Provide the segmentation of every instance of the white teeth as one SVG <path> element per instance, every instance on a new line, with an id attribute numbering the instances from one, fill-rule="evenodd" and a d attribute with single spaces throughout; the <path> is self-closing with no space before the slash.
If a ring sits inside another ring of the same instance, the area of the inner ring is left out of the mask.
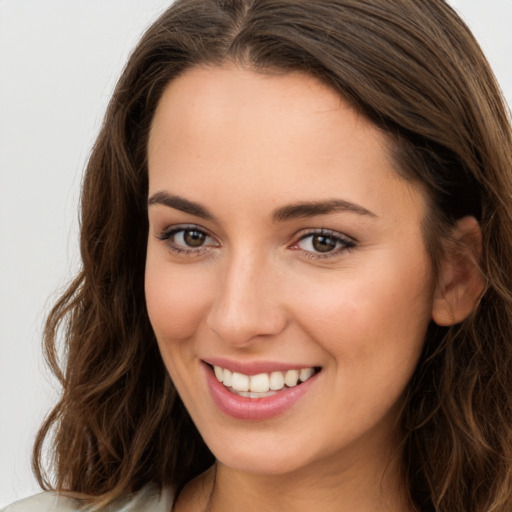
<path id="1" fill-rule="evenodd" d="M 231 385 L 234 390 L 239 391 L 249 391 L 249 380 L 250 382 L 249 376 L 240 373 L 234 372 L 233 371 L 232 377 L 232 381 Z"/>
<path id="2" fill-rule="evenodd" d="M 312 368 L 304 368 L 300 370 L 300 373 L 299 378 L 301 382 L 304 382 L 310 378 L 314 373 L 314 369 Z"/>
<path id="3" fill-rule="evenodd" d="M 254 375 L 250 377 L 250 390 L 253 392 L 264 393 L 269 391 L 269 376 L 265 373 Z"/>
<path id="4" fill-rule="evenodd" d="M 251 376 L 225 369 L 218 366 L 213 366 L 214 372 L 218 381 L 231 390 L 244 397 L 259 398 L 272 395 L 276 391 L 282 390 L 285 386 L 289 388 L 294 387 L 300 383 L 306 381 L 315 374 L 315 370 L 311 367 L 303 368 L 299 370 L 293 369 L 285 372 L 277 371 L 269 373 L 262 373 Z"/>
<path id="5" fill-rule="evenodd" d="M 270 376 L 269 382 L 269 386 L 271 390 L 279 390 L 283 388 L 285 383 L 283 373 L 281 372 L 276 371 L 271 373 Z"/>
<path id="6" fill-rule="evenodd" d="M 299 378 L 299 371 L 297 370 L 290 370 L 286 372 L 284 379 L 285 384 L 289 387 L 293 387 L 297 385 Z"/>
<path id="7" fill-rule="evenodd" d="M 223 378 L 225 370 L 217 366 L 214 366 L 214 372 L 216 377 L 219 382 L 223 382 Z"/>
<path id="8" fill-rule="evenodd" d="M 223 384 L 227 387 L 231 387 L 232 383 L 232 373 L 230 370 L 226 369 L 224 369 L 223 372 L 223 381 L 222 379 Z"/>

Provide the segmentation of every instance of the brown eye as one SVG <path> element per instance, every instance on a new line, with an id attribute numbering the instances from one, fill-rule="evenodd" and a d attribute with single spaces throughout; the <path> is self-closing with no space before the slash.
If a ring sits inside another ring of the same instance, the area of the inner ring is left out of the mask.
<path id="1" fill-rule="evenodd" d="M 205 242 L 206 238 L 206 234 L 202 232 L 195 230 L 184 230 L 183 235 L 183 240 L 186 245 L 194 248 L 201 247 Z"/>
<path id="2" fill-rule="evenodd" d="M 309 254 L 307 255 L 312 258 L 325 256 L 326 257 L 335 256 L 345 251 L 355 247 L 355 241 L 341 233 L 322 230 L 322 231 L 310 233 L 305 235 L 297 242 L 296 247 Z"/>
<path id="3" fill-rule="evenodd" d="M 314 249 L 318 252 L 322 253 L 326 253 L 331 251 L 335 249 L 337 244 L 336 240 L 328 236 L 322 235 L 314 235 L 311 242 Z"/>
<path id="4" fill-rule="evenodd" d="M 201 253 L 205 250 L 219 246 L 215 239 L 203 230 L 192 226 L 190 227 L 177 227 L 164 232 L 157 236 L 160 240 L 166 243 L 166 244 L 170 250 L 179 254 L 183 254 L 186 253 L 191 255 Z"/>

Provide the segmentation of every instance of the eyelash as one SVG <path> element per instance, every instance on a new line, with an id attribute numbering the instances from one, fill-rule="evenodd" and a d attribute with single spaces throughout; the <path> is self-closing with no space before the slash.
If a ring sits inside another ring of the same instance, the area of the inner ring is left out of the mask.
<path id="1" fill-rule="evenodd" d="M 356 246 L 356 242 L 352 239 L 340 233 L 326 229 L 315 230 L 309 231 L 301 236 L 291 247 L 292 249 L 299 250 L 308 258 L 316 260 L 330 258 L 335 258 L 345 251 L 349 252 Z M 316 236 L 320 236 L 329 239 L 333 242 L 335 247 L 333 250 L 323 253 L 304 250 L 298 247 L 299 243 L 309 238 L 312 238 Z"/>
<path id="2" fill-rule="evenodd" d="M 357 244 L 354 240 L 340 233 L 325 229 L 320 229 L 309 231 L 300 236 L 298 240 L 288 247 L 294 250 L 299 250 L 305 257 L 316 260 L 336 257 L 346 251 L 350 252 Z M 205 229 L 195 225 L 182 225 L 173 227 L 160 233 L 157 238 L 166 244 L 170 250 L 176 254 L 183 255 L 202 255 L 212 244 L 206 245 L 202 245 L 196 248 L 191 247 L 187 248 L 177 245 L 173 239 L 178 233 L 195 232 L 207 238 L 214 240 L 214 237 Z M 324 253 L 307 250 L 300 248 L 299 245 L 303 241 L 316 236 L 320 236 L 325 238 L 331 240 L 335 248 Z"/>
<path id="3" fill-rule="evenodd" d="M 176 245 L 173 239 L 178 233 L 194 232 L 213 239 L 213 236 L 211 235 L 204 229 L 194 225 L 176 226 L 170 229 L 164 231 L 157 236 L 158 239 L 166 243 L 169 249 L 173 252 L 180 255 L 199 255 L 203 253 L 208 249 L 209 245 L 202 245 L 196 248 L 186 248 Z"/>

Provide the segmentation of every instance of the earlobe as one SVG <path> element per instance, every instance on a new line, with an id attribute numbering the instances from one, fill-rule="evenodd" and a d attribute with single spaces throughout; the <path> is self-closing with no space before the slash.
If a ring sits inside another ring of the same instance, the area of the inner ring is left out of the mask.
<path id="1" fill-rule="evenodd" d="M 479 266 L 482 249 L 482 235 L 478 221 L 473 217 L 464 217 L 455 224 L 441 264 L 433 303 L 432 318 L 435 323 L 441 326 L 449 326 L 461 322 L 475 310 L 485 289 L 485 281 Z"/>

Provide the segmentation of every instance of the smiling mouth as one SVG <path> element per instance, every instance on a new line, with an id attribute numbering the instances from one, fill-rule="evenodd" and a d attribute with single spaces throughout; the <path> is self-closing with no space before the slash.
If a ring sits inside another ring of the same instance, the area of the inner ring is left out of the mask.
<path id="1" fill-rule="evenodd" d="M 240 396 L 250 398 L 262 398 L 273 395 L 284 389 L 292 388 L 298 386 L 320 371 L 319 367 L 307 367 L 300 369 L 293 369 L 285 371 L 275 371 L 267 373 L 261 373 L 254 375 L 248 375 L 237 372 L 233 372 L 228 369 L 213 365 L 212 368 L 216 378 L 221 383 L 231 392 Z"/>

